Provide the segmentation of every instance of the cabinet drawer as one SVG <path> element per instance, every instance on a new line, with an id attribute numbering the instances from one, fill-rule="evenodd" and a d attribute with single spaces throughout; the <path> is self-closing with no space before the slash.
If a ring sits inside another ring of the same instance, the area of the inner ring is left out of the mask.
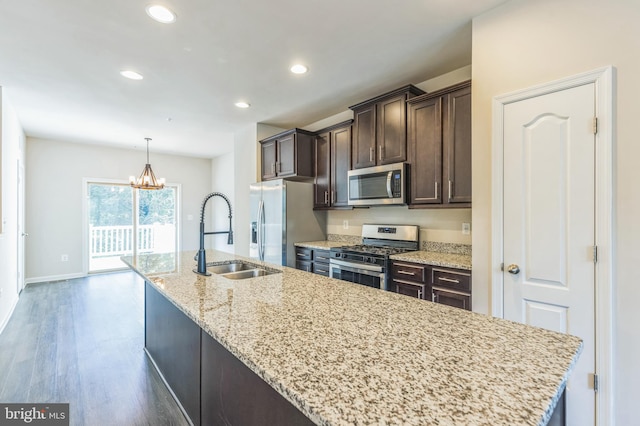
<path id="1" fill-rule="evenodd" d="M 327 250 L 320 250 L 317 249 L 313 250 L 313 258 L 314 264 L 326 264 L 328 265 L 330 258 L 330 252 Z M 327 269 L 328 271 L 328 266 Z"/>
<path id="2" fill-rule="evenodd" d="M 301 247 L 296 247 L 295 251 L 296 253 L 296 261 L 311 261 L 312 259 L 312 254 L 313 252 L 311 248 Z"/>
<path id="3" fill-rule="evenodd" d="M 315 263 L 313 265 L 313 272 L 317 274 L 329 277 L 329 264 Z"/>
<path id="4" fill-rule="evenodd" d="M 426 283 L 427 279 L 427 267 L 422 265 L 400 262 L 393 262 L 392 267 L 392 274 L 393 278 L 397 278 L 401 280 L 411 281 L 419 283 Z"/>
<path id="5" fill-rule="evenodd" d="M 455 290 L 466 293 L 471 293 L 471 277 L 470 273 L 459 270 L 442 269 L 438 268 L 432 268 L 432 285 L 438 287 L 442 287 Z"/>

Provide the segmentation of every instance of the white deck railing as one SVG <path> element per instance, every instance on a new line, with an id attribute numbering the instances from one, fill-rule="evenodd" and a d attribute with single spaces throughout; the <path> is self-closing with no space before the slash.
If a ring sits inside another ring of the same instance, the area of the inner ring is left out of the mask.
<path id="1" fill-rule="evenodd" d="M 91 257 L 115 256 L 129 254 L 133 254 L 133 226 L 90 226 L 89 231 L 90 253 Z M 155 241 L 154 225 L 144 225 L 137 228 L 137 234 L 138 245 L 137 249 L 138 253 L 150 252 L 154 251 Z"/>

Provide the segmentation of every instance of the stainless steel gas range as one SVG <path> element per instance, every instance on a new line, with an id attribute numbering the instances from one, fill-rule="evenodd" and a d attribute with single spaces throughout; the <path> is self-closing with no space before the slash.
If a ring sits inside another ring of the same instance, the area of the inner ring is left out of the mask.
<path id="1" fill-rule="evenodd" d="M 364 224 L 362 230 L 362 244 L 358 245 L 333 248 L 330 251 L 330 277 L 381 289 L 387 290 L 388 276 L 390 269 L 390 256 L 399 253 L 418 250 L 419 244 L 419 227 L 414 225 L 400 225 Z"/>

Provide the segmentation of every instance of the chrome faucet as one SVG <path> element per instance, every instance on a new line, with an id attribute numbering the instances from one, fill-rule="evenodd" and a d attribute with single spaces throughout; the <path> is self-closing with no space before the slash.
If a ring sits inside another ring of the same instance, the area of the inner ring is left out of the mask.
<path id="1" fill-rule="evenodd" d="M 198 274 L 207 276 L 212 275 L 206 271 L 206 255 L 204 247 L 204 236 L 214 234 L 228 234 L 227 244 L 233 244 L 232 217 L 232 211 L 231 204 L 226 195 L 218 192 L 214 192 L 207 195 L 202 202 L 200 220 L 200 245 L 199 250 L 195 257 L 197 261 L 197 269 L 193 271 Z M 229 212 L 228 216 L 229 220 L 229 231 L 223 231 L 205 232 L 204 224 L 205 208 L 208 200 L 215 196 L 222 197 L 226 202 L 228 206 Z"/>

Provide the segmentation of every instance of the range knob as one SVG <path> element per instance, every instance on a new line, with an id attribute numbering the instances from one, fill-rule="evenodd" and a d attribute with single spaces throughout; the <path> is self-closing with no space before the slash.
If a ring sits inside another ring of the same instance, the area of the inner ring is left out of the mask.
<path id="1" fill-rule="evenodd" d="M 347 254 L 345 253 L 341 253 L 340 256 L 341 258 L 345 259 L 347 258 Z"/>

